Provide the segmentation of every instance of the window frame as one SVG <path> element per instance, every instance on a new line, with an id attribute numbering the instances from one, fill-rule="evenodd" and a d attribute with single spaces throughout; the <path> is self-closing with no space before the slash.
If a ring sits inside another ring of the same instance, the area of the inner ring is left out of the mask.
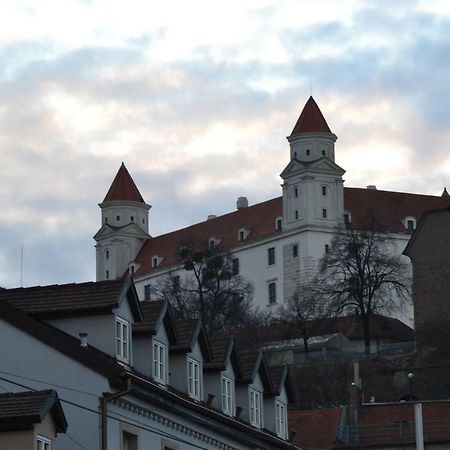
<path id="1" fill-rule="evenodd" d="M 249 387 L 249 419 L 250 425 L 258 428 L 262 428 L 262 409 L 261 392 Z"/>
<path id="2" fill-rule="evenodd" d="M 51 439 L 44 436 L 38 434 L 36 437 L 36 449 L 39 450 L 51 450 L 52 448 L 52 441 Z"/>
<path id="3" fill-rule="evenodd" d="M 153 379 L 157 382 L 161 384 L 166 384 L 166 359 L 167 361 L 166 352 L 166 345 L 154 339 L 153 344 L 153 366 L 152 364 Z"/>
<path id="4" fill-rule="evenodd" d="M 221 394 L 222 412 L 227 415 L 233 416 L 234 404 L 234 385 L 233 380 L 229 377 L 223 375 L 221 378 Z"/>
<path id="5" fill-rule="evenodd" d="M 297 258 L 298 256 L 298 244 L 293 244 L 292 247 L 292 256 L 293 258 Z"/>
<path id="6" fill-rule="evenodd" d="M 149 301 L 151 300 L 151 284 L 148 284 L 144 285 L 144 300 Z"/>
<path id="7" fill-rule="evenodd" d="M 324 208 L 322 210 L 322 219 L 327 219 L 327 210 L 328 209 Z"/>
<path id="8" fill-rule="evenodd" d="M 271 247 L 267 249 L 267 256 L 268 266 L 275 266 L 276 264 L 276 256 L 275 247 Z"/>
<path id="9" fill-rule="evenodd" d="M 188 356 L 187 361 L 187 383 L 188 389 L 187 389 L 189 397 L 196 400 L 201 400 L 201 366 L 200 362 Z M 191 367 L 193 368 L 192 373 L 191 372 Z"/>
<path id="10" fill-rule="evenodd" d="M 239 275 L 240 271 L 240 262 L 238 257 L 234 257 L 233 259 L 232 257 L 232 275 L 235 276 Z"/>
<path id="11" fill-rule="evenodd" d="M 276 432 L 277 436 L 283 439 L 287 439 L 287 405 L 277 399 L 275 406 L 276 412 L 275 416 L 276 426 Z"/>
<path id="12" fill-rule="evenodd" d="M 271 305 L 275 305 L 277 302 L 277 290 L 276 281 L 274 280 L 269 282 L 268 283 L 268 304 Z"/>
<path id="13" fill-rule="evenodd" d="M 130 347 L 131 349 L 130 340 L 130 325 L 128 321 L 119 316 L 116 316 L 116 360 L 126 363 L 130 363 Z M 124 339 L 124 335 L 123 331 L 125 327 L 126 331 L 126 339 Z M 124 349 L 126 349 L 126 356 L 124 356 Z M 118 330 L 120 330 L 120 334 L 119 336 Z M 120 326 L 120 328 L 117 327 Z"/>

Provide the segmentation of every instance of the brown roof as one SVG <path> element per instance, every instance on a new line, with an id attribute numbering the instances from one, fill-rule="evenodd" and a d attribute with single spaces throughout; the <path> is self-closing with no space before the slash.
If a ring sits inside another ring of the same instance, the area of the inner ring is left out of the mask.
<path id="1" fill-rule="evenodd" d="M 330 449 L 334 447 L 336 442 L 339 423 L 341 412 L 341 408 L 328 408 L 324 409 L 303 411 L 288 411 L 288 419 L 289 429 L 297 432 L 294 439 L 295 444 L 306 450 Z"/>
<path id="2" fill-rule="evenodd" d="M 145 203 L 145 202 L 123 162 L 117 173 L 103 201 L 103 202 L 116 201 L 132 201 L 136 202 Z"/>
<path id="3" fill-rule="evenodd" d="M 143 321 L 139 322 L 133 324 L 133 333 L 137 332 L 138 333 L 142 332 L 143 333 L 147 332 L 152 334 L 156 332 L 156 326 L 159 319 L 162 313 L 166 306 L 165 301 L 161 300 L 155 301 L 144 301 L 140 302 L 144 318 Z"/>
<path id="4" fill-rule="evenodd" d="M 76 314 L 87 314 L 107 312 L 113 308 L 117 307 L 122 291 L 132 284 L 131 279 L 121 279 L 96 282 L 74 283 L 59 285 L 37 286 L 33 287 L 8 289 L 0 290 L 0 301 L 5 301 L 15 307 L 35 316 L 43 317 L 54 316 L 62 316 Z M 141 313 L 137 297 L 133 300 L 128 299 L 135 318 L 139 318 Z"/>
<path id="5" fill-rule="evenodd" d="M 136 274 L 141 275 L 175 265 L 180 263 L 179 250 L 181 246 L 192 244 L 206 246 L 209 238 L 214 237 L 220 240 L 219 248 L 223 249 L 236 248 L 249 242 L 281 233 L 276 228 L 276 219 L 282 216 L 282 198 L 278 197 L 273 199 L 208 220 L 165 234 L 146 240 L 136 259 L 140 266 Z M 407 216 L 413 216 L 418 220 L 426 210 L 434 209 L 444 201 L 450 202 L 449 196 L 445 198 L 435 196 L 356 188 L 344 188 L 344 208 L 351 213 L 351 224 L 356 228 L 363 228 L 371 216 L 375 217 L 378 225 L 384 230 L 396 233 L 412 234 L 401 222 Z M 159 255 L 164 258 L 157 268 L 151 268 L 151 255 Z M 238 234 L 240 227 L 251 231 L 244 241 L 239 241 Z"/>
<path id="6" fill-rule="evenodd" d="M 31 428 L 34 423 L 40 423 L 50 411 L 58 432 L 65 432 L 67 428 L 67 423 L 58 399 L 56 392 L 52 390 L 45 390 L 43 391 L 31 391 L 16 393 L 10 393 L 0 394 L 0 431 L 8 431 Z"/>
<path id="7" fill-rule="evenodd" d="M 315 101 L 311 95 L 306 103 L 292 132 L 291 135 L 312 132 L 319 132 L 332 133 L 324 117 Z"/>

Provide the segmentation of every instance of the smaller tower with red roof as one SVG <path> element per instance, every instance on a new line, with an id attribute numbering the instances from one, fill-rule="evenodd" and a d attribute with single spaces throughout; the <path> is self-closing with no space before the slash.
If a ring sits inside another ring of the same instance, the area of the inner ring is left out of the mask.
<path id="1" fill-rule="evenodd" d="M 102 203 L 99 203 L 102 218 L 101 227 L 94 237 L 96 241 L 96 253 L 97 281 L 108 279 L 120 278 L 128 269 L 133 272 L 135 268 L 133 263 L 145 240 L 149 238 L 148 229 L 148 212 L 151 206 L 146 204 L 127 169 L 122 163 Z"/>

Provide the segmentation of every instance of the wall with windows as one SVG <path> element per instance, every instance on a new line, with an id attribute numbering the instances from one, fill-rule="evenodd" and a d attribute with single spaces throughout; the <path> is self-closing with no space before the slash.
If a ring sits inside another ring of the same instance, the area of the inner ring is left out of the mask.
<path id="1" fill-rule="evenodd" d="M 279 396 L 266 396 L 264 399 L 264 419 L 265 427 L 284 439 L 287 438 L 287 408 L 288 400 L 284 386 L 283 385 Z"/>
<path id="2" fill-rule="evenodd" d="M 215 372 L 206 372 L 204 375 L 204 395 L 206 400 L 209 394 L 215 395 L 210 406 L 222 411 L 227 414 L 234 416 L 235 414 L 236 403 L 235 394 L 235 376 L 234 371 L 230 362 L 228 362 L 226 369 L 227 370 Z M 221 383 L 223 379 L 231 381 L 231 412 L 228 407 L 228 403 L 224 397 L 227 392 L 224 392 L 224 383 Z"/>
<path id="3" fill-rule="evenodd" d="M 253 426 L 259 428 L 264 427 L 264 415 L 263 394 L 264 390 L 262 382 L 258 373 L 252 382 L 247 385 L 240 385 L 236 386 L 236 406 L 242 408 L 241 418 L 249 422 Z M 259 425 L 255 424 L 253 420 L 251 422 L 251 415 L 254 420 L 254 413 L 252 412 L 251 397 L 251 392 L 255 393 L 259 393 L 260 404 Z"/>

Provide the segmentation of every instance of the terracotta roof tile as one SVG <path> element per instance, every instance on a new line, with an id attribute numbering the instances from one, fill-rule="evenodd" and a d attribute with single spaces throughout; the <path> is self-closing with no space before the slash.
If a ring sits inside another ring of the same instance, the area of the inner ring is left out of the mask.
<path id="1" fill-rule="evenodd" d="M 5 301 L 13 306 L 22 310 L 27 313 L 39 316 L 43 315 L 56 314 L 89 313 L 88 312 L 107 310 L 116 306 L 119 298 L 120 293 L 124 284 L 124 280 L 112 280 L 110 281 L 77 283 L 58 285 L 40 286 L 0 290 L 0 301 Z"/>
<path id="2" fill-rule="evenodd" d="M 339 423 L 341 412 L 341 408 L 328 408 L 326 409 L 304 411 L 288 411 L 288 417 L 289 429 L 297 432 L 294 439 L 295 444 L 306 450 L 332 449 L 336 443 Z"/>
<path id="3" fill-rule="evenodd" d="M 312 132 L 319 132 L 332 133 L 324 117 L 315 101 L 311 95 L 306 103 L 292 132 L 291 135 Z"/>
<path id="4" fill-rule="evenodd" d="M 141 306 L 144 318 L 143 321 L 139 322 L 133 324 L 133 332 L 143 332 L 154 333 L 157 322 L 160 317 L 162 310 L 165 305 L 165 301 L 161 300 L 155 301 L 141 301 Z"/>
<path id="5" fill-rule="evenodd" d="M 189 348 L 195 331 L 198 325 L 199 319 L 179 319 L 175 321 L 176 330 L 179 342 L 179 346 L 183 348 Z"/>
<path id="6" fill-rule="evenodd" d="M 131 176 L 123 163 L 122 163 L 103 201 L 103 202 L 116 201 L 132 201 L 136 202 L 145 203 L 143 198 L 135 184 Z"/>
<path id="7" fill-rule="evenodd" d="M 136 272 L 138 276 L 172 266 L 180 263 L 179 248 L 189 242 L 202 243 L 206 246 L 210 236 L 220 239 L 219 249 L 237 248 L 250 242 L 279 234 L 276 228 L 276 219 L 282 216 L 282 198 L 278 197 L 273 199 L 208 220 L 172 232 L 148 239 L 144 244 L 136 259 L 140 266 Z M 376 218 L 378 225 L 385 230 L 397 233 L 412 234 L 401 222 L 407 216 L 413 216 L 418 220 L 425 211 L 441 207 L 443 202 L 450 203 L 450 197 L 445 198 L 434 196 L 355 188 L 344 188 L 344 204 L 345 210 L 350 212 L 352 227 L 363 228 L 371 214 Z M 157 268 L 152 268 L 151 259 L 153 255 L 159 255 L 164 258 Z M 239 241 L 238 236 L 240 227 L 250 230 L 248 237 L 243 241 Z"/>

